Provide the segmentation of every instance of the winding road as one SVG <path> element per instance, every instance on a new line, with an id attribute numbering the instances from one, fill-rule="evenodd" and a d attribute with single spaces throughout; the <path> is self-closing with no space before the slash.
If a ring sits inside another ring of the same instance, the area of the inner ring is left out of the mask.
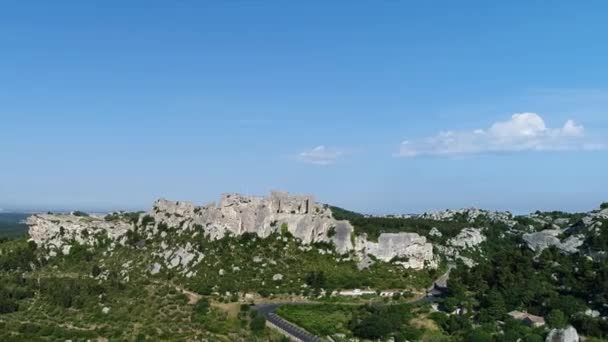
<path id="1" fill-rule="evenodd" d="M 282 330 L 293 338 L 303 342 L 320 342 L 323 340 L 321 338 L 314 335 L 297 326 L 282 318 L 274 313 L 277 308 L 281 305 L 298 304 L 306 304 L 304 303 L 281 303 L 277 304 L 263 304 L 255 305 L 254 308 L 257 312 L 261 314 L 271 323 Z"/>
<path id="2" fill-rule="evenodd" d="M 310 302 L 283 302 L 285 303 L 259 304 L 253 306 L 254 310 L 261 314 L 272 324 L 282 330 L 293 338 L 303 342 L 322 342 L 321 338 L 312 334 L 275 314 L 276 309 L 282 305 L 315 304 Z M 427 296 L 408 302 L 411 304 L 417 304 L 425 302 L 435 302 L 443 293 L 443 292 L 447 287 L 447 282 L 450 272 L 455 265 L 449 265 L 448 270 L 433 282 L 432 286 L 427 289 Z"/>

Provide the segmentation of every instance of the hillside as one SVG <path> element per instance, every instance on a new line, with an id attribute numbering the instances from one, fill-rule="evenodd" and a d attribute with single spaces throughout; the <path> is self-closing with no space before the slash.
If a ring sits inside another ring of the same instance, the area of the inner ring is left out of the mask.
<path id="1" fill-rule="evenodd" d="M 2 242 L 0 252 L 0 340 L 52 341 L 61 339 L 162 340 L 279 341 L 283 337 L 263 327 L 263 319 L 247 304 L 289 301 L 304 302 L 314 300 L 331 306 L 307 306 L 280 309 L 279 313 L 311 331 L 324 336 L 337 333 L 365 338 L 393 338 L 397 340 L 475 340 L 475 336 L 498 340 L 507 335 L 530 340 L 547 335 L 550 329 L 542 328 L 529 329 L 506 315 L 514 309 L 547 318 L 549 328 L 560 328 L 572 323 L 581 334 L 599 338 L 606 336 L 608 329 L 603 318 L 608 314 L 608 267 L 605 256 L 608 248 L 608 211 L 605 207 L 589 213 L 536 213 L 524 216 L 470 209 L 426 213 L 413 217 L 370 217 L 314 202 L 312 196 L 292 196 L 285 193 L 273 193 L 267 197 L 248 197 L 236 194 L 225 194 L 217 204 L 198 206 L 184 202 L 157 201 L 148 213 L 115 213 L 103 217 L 77 212 L 70 215 L 44 214 L 29 217 L 29 242 L 24 238 Z M 446 296 L 434 307 L 420 299 L 429 287 L 448 267 L 452 269 Z M 339 295 L 343 290 L 370 289 L 366 300 Z M 331 317 L 343 323 L 338 328 L 318 323 Z M 507 322 L 506 326 L 495 325 L 496 321 Z"/>

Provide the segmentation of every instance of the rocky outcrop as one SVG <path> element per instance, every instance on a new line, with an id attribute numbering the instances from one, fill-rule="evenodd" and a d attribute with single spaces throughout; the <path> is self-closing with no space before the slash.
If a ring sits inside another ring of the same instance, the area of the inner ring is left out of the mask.
<path id="1" fill-rule="evenodd" d="M 422 269 L 426 267 L 433 268 L 437 268 L 437 262 L 433 253 L 433 245 L 427 242 L 426 238 L 415 233 L 386 233 L 380 235 L 376 243 L 360 237 L 356 239 L 356 247 L 357 253 L 363 256 L 371 255 L 380 260 L 386 262 L 392 261 L 400 264 L 406 268 L 417 269 Z M 369 260 L 358 267 L 364 268 L 370 265 Z"/>
<path id="2" fill-rule="evenodd" d="M 459 260 L 469 267 L 475 266 L 474 260 L 462 254 L 477 250 L 480 244 L 486 240 L 486 236 L 483 234 L 482 229 L 476 228 L 464 228 L 458 235 L 448 240 L 446 246 L 437 246 L 437 248 L 451 263 Z"/>
<path id="3" fill-rule="evenodd" d="M 453 238 L 448 241 L 448 245 L 458 248 L 471 248 L 477 246 L 486 240 L 485 236 L 480 229 L 474 228 L 464 228 L 457 236 Z"/>
<path id="4" fill-rule="evenodd" d="M 488 211 L 475 208 L 465 208 L 456 210 L 450 209 L 439 211 L 434 211 L 425 213 L 419 216 L 420 218 L 439 221 L 448 221 L 458 219 L 464 219 L 470 223 L 474 222 L 480 217 L 484 216 L 491 221 L 504 223 L 511 227 L 517 223 L 513 219 L 513 215 L 509 212 Z"/>
<path id="5" fill-rule="evenodd" d="M 558 238 L 564 231 L 556 229 L 547 229 L 539 232 L 523 234 L 522 238 L 530 249 L 536 252 L 541 252 L 545 249 L 553 246 L 565 253 L 577 253 L 579 247 L 583 245 L 584 241 L 584 236 L 580 235 L 573 235 L 562 241 Z"/>
<path id="6" fill-rule="evenodd" d="M 316 242 L 334 242 L 337 253 L 345 253 L 353 249 L 351 238 L 353 227 L 346 221 L 337 221 L 332 216 L 331 210 L 325 206 L 314 202 L 312 196 L 291 196 L 283 192 L 274 192 L 268 197 L 253 197 L 236 194 L 224 194 L 217 205 L 213 203 L 208 205 L 199 207 L 187 202 L 173 202 L 162 199 L 155 202 L 151 215 L 157 224 L 164 224 L 170 227 L 179 227 L 185 230 L 202 230 L 211 239 L 220 239 L 227 235 L 241 235 L 245 233 L 253 233 L 263 238 L 274 232 L 285 229 L 305 244 L 310 244 Z"/>
<path id="7" fill-rule="evenodd" d="M 429 236 L 436 237 L 441 237 L 444 235 L 435 227 L 433 227 L 429 232 Z"/>
<path id="8" fill-rule="evenodd" d="M 545 341 L 548 342 L 579 342 L 579 336 L 576 329 L 570 325 L 567 329 L 555 329 L 551 330 L 547 337 Z"/>
<path id="9" fill-rule="evenodd" d="M 145 238 L 155 236 L 166 237 L 168 228 L 176 228 L 179 234 L 197 235 L 202 234 L 212 240 L 249 233 L 265 238 L 274 232 L 289 233 L 306 245 L 321 242 L 333 243 L 338 254 L 345 254 L 355 250 L 360 259 L 367 259 L 369 255 L 386 262 L 399 257 L 398 262 L 407 268 L 418 269 L 436 266 L 432 243 L 427 243 L 426 238 L 415 233 L 381 234 L 377 243 L 358 237 L 354 246 L 353 241 L 354 229 L 349 222 L 334 219 L 329 207 L 315 202 L 311 196 L 292 196 L 283 192 L 273 192 L 267 197 L 254 197 L 237 194 L 224 194 L 217 204 L 213 203 L 203 206 L 197 206 L 188 202 L 176 202 L 160 199 L 155 202 L 151 211 L 127 218 L 117 215 L 111 220 L 100 217 L 65 215 L 33 215 L 28 221 L 31 239 L 56 254 L 61 252 L 67 254 L 73 241 L 90 246 L 97 244 L 100 237 L 107 238 L 111 243 L 124 245 L 130 237 L 137 236 L 144 248 Z M 178 246 L 169 246 L 162 240 L 159 250 L 152 253 L 169 268 L 184 272 L 204 259 L 204 254 L 194 249 L 189 243 Z M 150 273 L 159 273 L 159 267 L 155 265 L 150 269 Z"/>
<path id="10" fill-rule="evenodd" d="M 82 216 L 51 214 L 40 214 L 29 216 L 26 222 L 29 226 L 29 233 L 30 239 L 38 245 L 44 246 L 57 251 L 65 250 L 66 244 L 74 241 L 84 245 L 95 245 L 99 240 L 99 238 L 106 238 L 114 242 L 120 243 L 124 243 L 124 236 L 128 231 L 133 229 L 133 224 L 123 221 L 109 222 L 100 217 L 94 216 Z"/>

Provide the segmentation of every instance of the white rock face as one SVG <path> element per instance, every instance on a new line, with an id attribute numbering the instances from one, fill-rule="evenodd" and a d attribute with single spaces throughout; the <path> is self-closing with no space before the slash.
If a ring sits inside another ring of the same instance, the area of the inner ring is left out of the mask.
<path id="1" fill-rule="evenodd" d="M 446 246 L 437 246 L 437 249 L 446 256 L 448 260 L 453 262 L 457 260 L 460 260 L 469 267 L 473 267 L 476 263 L 471 258 L 461 255 L 462 252 L 476 248 L 486 240 L 486 236 L 483 234 L 482 229 L 474 228 L 464 228 L 458 235 L 448 240 Z"/>
<path id="2" fill-rule="evenodd" d="M 429 231 L 429 235 L 432 236 L 438 237 L 442 237 L 444 235 L 435 227 L 434 227 Z"/>
<path id="3" fill-rule="evenodd" d="M 600 317 L 600 312 L 596 310 L 588 309 L 585 311 L 585 315 L 593 318 L 597 318 Z"/>
<path id="4" fill-rule="evenodd" d="M 426 238 L 415 233 L 381 234 L 378 242 L 370 242 L 361 237 L 357 238 L 356 247 L 353 243 L 354 227 L 347 221 L 335 220 L 329 207 L 314 202 L 312 196 L 291 196 L 284 192 L 273 192 L 267 197 L 254 197 L 235 194 L 224 194 L 217 205 L 213 204 L 198 206 L 188 202 L 173 202 L 163 199 L 156 200 L 151 211 L 139 215 L 138 224 L 138 233 L 145 237 L 160 236 L 163 240 L 167 237 L 166 228 L 176 228 L 180 234 L 191 236 L 202 234 L 211 240 L 220 239 L 228 235 L 236 236 L 250 233 L 266 239 L 271 233 L 286 230 L 306 245 L 318 242 L 334 242 L 337 254 L 344 254 L 355 251 L 362 261 L 369 254 L 387 262 L 396 257 L 405 259 L 399 262 L 406 268 L 418 269 L 437 266 L 432 244 L 427 242 Z M 83 245 L 95 246 L 99 237 L 107 238 L 111 243 L 110 253 L 116 244 L 125 245 L 129 231 L 134 231 L 135 224 L 121 220 L 107 221 L 100 217 L 87 217 L 68 215 L 34 215 L 28 219 L 31 239 L 41 246 L 46 247 L 50 250 L 67 253 L 72 239 Z M 169 246 L 164 240 L 160 242 L 160 250 L 152 252 L 161 262 L 159 267 L 155 264 L 150 266 L 150 273 L 160 272 L 160 267 L 164 266 L 170 269 L 175 269 L 185 274 L 203 259 L 204 255 L 195 249 L 188 243 L 184 246 Z M 138 248 L 146 248 L 142 238 L 142 244 L 137 244 Z M 331 251 L 319 250 L 326 254 Z"/>
<path id="5" fill-rule="evenodd" d="M 475 208 L 463 208 L 465 209 L 452 210 L 452 209 L 428 212 L 420 215 L 420 218 L 441 221 L 446 221 L 453 220 L 458 217 L 462 217 L 471 223 L 481 216 L 485 216 L 492 221 L 504 223 L 511 227 L 515 225 L 516 221 L 513 220 L 513 215 L 509 212 L 488 211 Z"/>
<path id="6" fill-rule="evenodd" d="M 101 218 L 92 216 L 88 217 L 82 216 L 51 214 L 41 214 L 28 217 L 26 222 L 29 226 L 29 233 L 30 239 L 40 246 L 45 246 L 51 249 L 61 250 L 63 254 L 69 254 L 69 248 L 63 249 L 69 241 L 74 240 L 80 244 L 87 245 L 94 245 L 97 241 L 97 236 L 103 236 L 113 240 L 120 241 L 127 231 L 133 228 L 131 224 L 122 221 L 108 222 Z"/>
<path id="7" fill-rule="evenodd" d="M 104 314 L 108 314 L 110 312 L 110 308 L 106 307 L 103 307 L 102 309 L 102 313 Z"/>
<path id="8" fill-rule="evenodd" d="M 558 237 L 563 231 L 556 229 L 547 229 L 539 232 L 524 234 L 522 237 L 530 249 L 536 252 L 540 252 L 547 248 L 554 246 L 566 253 L 574 253 L 578 252 L 578 247 L 584 244 L 584 236 L 580 235 L 574 235 L 569 237 L 562 242 Z"/>
<path id="9" fill-rule="evenodd" d="M 204 230 L 204 233 L 212 239 L 219 239 L 228 234 L 233 235 L 240 235 L 246 233 L 253 233 L 264 238 L 286 225 L 287 229 L 294 237 L 298 238 L 305 244 L 316 242 L 334 242 L 337 252 L 343 254 L 353 249 L 350 236 L 354 229 L 347 221 L 338 221 L 333 218 L 330 209 L 314 202 L 312 196 L 291 196 L 283 192 L 272 192 L 269 197 L 250 197 L 237 194 L 224 194 L 221 198 L 218 205 L 212 204 L 200 207 L 187 202 L 171 202 L 163 199 L 156 201 L 150 215 L 154 217 L 156 222 L 166 224 L 170 227 L 180 227 L 187 230 Z"/>
<path id="10" fill-rule="evenodd" d="M 370 254 L 382 261 L 388 262 L 396 258 L 402 258 L 407 260 L 399 261 L 405 268 L 418 269 L 422 269 L 426 267 L 437 268 L 437 262 L 433 254 L 433 245 L 427 242 L 426 238 L 415 233 L 384 233 L 379 236 L 377 243 L 365 239 L 360 237 L 356 238 L 356 249 L 359 254 L 363 256 Z"/>
<path id="11" fill-rule="evenodd" d="M 272 278 L 273 281 L 281 281 L 283 279 L 283 275 L 281 274 L 274 274 Z"/>
<path id="12" fill-rule="evenodd" d="M 161 265 L 158 263 L 154 263 L 151 268 L 150 272 L 152 275 L 157 274 L 159 273 L 161 269 Z"/>
<path id="13" fill-rule="evenodd" d="M 579 342 L 579 336 L 575 328 L 571 326 L 567 327 L 569 328 L 563 329 L 552 329 L 546 339 L 546 342 Z"/>
<path id="14" fill-rule="evenodd" d="M 482 234 L 481 230 L 476 228 L 464 228 L 457 236 L 449 240 L 448 244 L 454 247 L 461 248 L 471 248 L 476 246 L 480 244 L 486 240 L 485 234 Z"/>

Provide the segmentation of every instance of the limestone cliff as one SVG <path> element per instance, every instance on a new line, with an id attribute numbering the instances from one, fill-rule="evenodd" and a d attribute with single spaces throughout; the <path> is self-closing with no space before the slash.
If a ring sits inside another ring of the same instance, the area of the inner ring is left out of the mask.
<path id="1" fill-rule="evenodd" d="M 370 255 L 382 261 L 390 261 L 396 257 L 405 268 L 419 269 L 437 266 L 436 258 L 433 254 L 433 244 L 427 243 L 426 238 L 415 233 L 381 234 L 377 243 L 368 241 L 363 237 L 354 238 L 354 227 L 347 221 L 336 220 L 328 206 L 314 202 L 313 196 L 292 196 L 284 192 L 273 192 L 267 197 L 254 197 L 237 194 L 224 194 L 218 203 L 213 203 L 203 206 L 197 206 L 188 202 L 174 202 L 163 199 L 156 200 L 151 211 L 140 214 L 131 221 L 120 219 L 109 221 L 103 217 L 46 214 L 42 215 L 34 215 L 28 219 L 30 238 L 39 245 L 49 248 L 51 256 L 58 252 L 69 253 L 70 241 L 76 241 L 81 244 L 94 245 L 100 236 L 111 240 L 113 244 L 125 244 L 129 236 L 136 230 L 142 237 L 166 234 L 162 228 L 173 227 L 183 233 L 194 234 L 203 234 L 213 240 L 220 239 L 228 235 L 238 236 L 247 233 L 252 233 L 264 239 L 274 232 L 286 230 L 306 245 L 320 242 L 333 243 L 338 254 L 354 253 L 356 258 L 365 259 Z M 174 252 L 169 245 L 164 252 L 168 265 L 179 265 L 182 259 L 186 260 L 197 259 L 197 254 L 189 258 L 187 247 L 182 254 Z"/>

